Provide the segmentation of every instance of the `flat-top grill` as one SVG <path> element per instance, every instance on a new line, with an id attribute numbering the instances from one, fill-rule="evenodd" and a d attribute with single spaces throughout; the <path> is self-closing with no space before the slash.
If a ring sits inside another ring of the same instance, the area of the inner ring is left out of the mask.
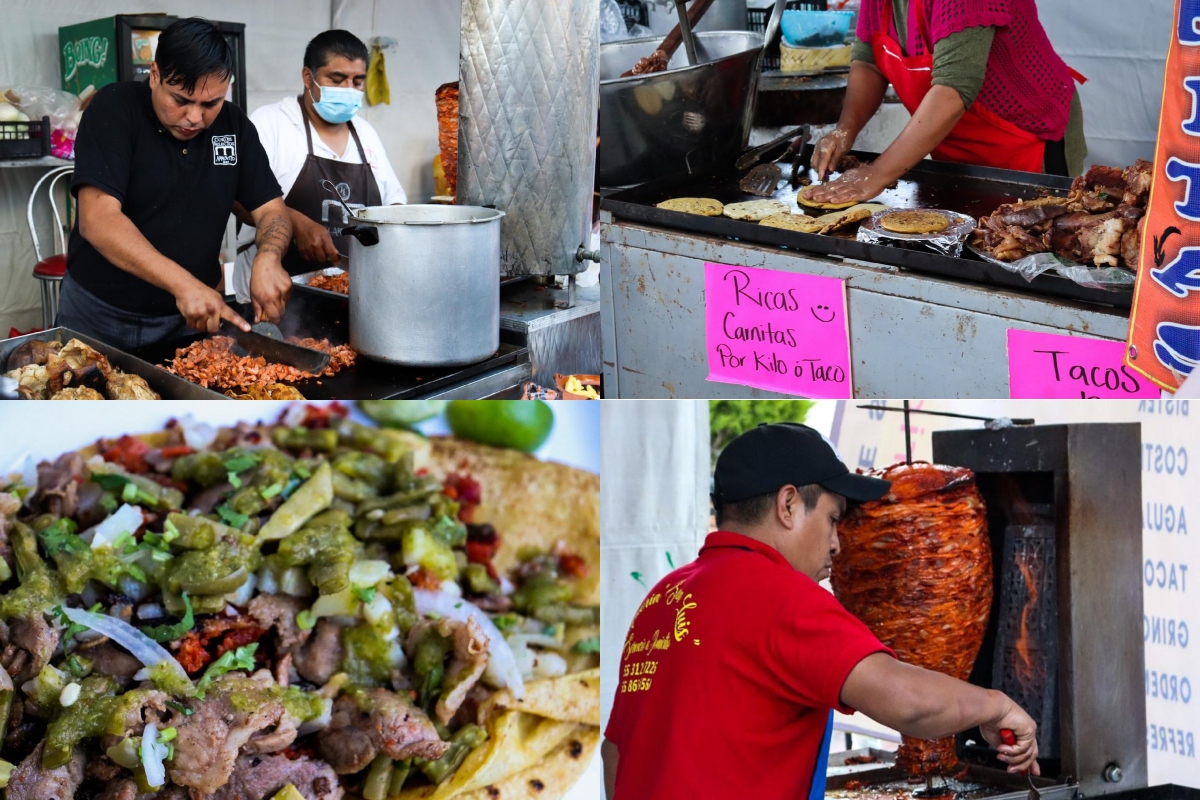
<path id="1" fill-rule="evenodd" d="M 501 367 L 523 363 L 528 360 L 528 349 L 523 337 L 516 332 L 501 330 L 501 346 L 494 355 L 481 362 L 463 367 L 429 368 L 405 368 L 359 358 L 354 365 L 332 376 L 305 380 L 293 385 L 308 399 L 403 399 L 423 396 Z M 326 339 L 335 344 L 349 344 L 349 312 L 346 297 L 331 293 L 293 292 L 280 327 L 284 335 Z M 170 365 L 177 349 L 188 345 L 198 337 L 187 337 L 142 348 L 133 353 L 140 359 L 161 366 Z"/>
<path id="2" fill-rule="evenodd" d="M 965 249 L 962 257 L 954 258 L 929 251 L 862 243 L 846 236 L 809 234 L 720 217 L 708 217 L 658 209 L 655 204 L 676 197 L 709 197 L 726 204 L 762 198 L 742 192 L 737 186 L 742 174 L 731 171 L 707 171 L 645 183 L 604 197 L 601 207 L 620 219 L 676 230 L 894 266 L 944 277 L 1128 309 L 1132 304 L 1132 289 L 1108 290 L 1085 287 L 1052 273 L 1045 273 L 1029 281 L 1001 267 L 979 259 Z M 898 208 L 936 208 L 966 213 L 977 220 L 1005 203 L 1034 199 L 1048 193 L 1065 196 L 1071 186 L 1070 178 L 962 165 L 925 160 L 908 173 L 897 184 L 872 201 Z M 795 200 L 797 190 L 790 185 L 791 165 L 782 164 L 783 179 L 773 197 L 798 210 Z M 855 152 L 860 159 L 874 160 L 878 154 Z"/>

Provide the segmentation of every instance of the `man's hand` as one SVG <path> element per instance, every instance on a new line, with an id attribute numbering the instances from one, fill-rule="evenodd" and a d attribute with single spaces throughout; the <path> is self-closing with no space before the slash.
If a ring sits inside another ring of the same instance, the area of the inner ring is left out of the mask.
<path id="1" fill-rule="evenodd" d="M 1010 772 L 1039 772 L 1037 765 L 1036 724 L 1015 703 L 1001 692 L 982 688 L 941 674 L 903 663 L 884 653 L 875 653 L 864 658 L 850 673 L 843 685 L 840 697 L 843 703 L 907 736 L 923 739 L 940 739 L 978 726 L 989 743 L 996 745 Z M 999 731 L 1004 728 L 1012 729 L 1018 738 L 1017 745 L 1003 745 Z"/>
<path id="2" fill-rule="evenodd" d="M 339 260 L 339 255 L 332 240 L 331 235 L 326 227 L 297 212 L 292 214 L 293 236 L 302 257 L 307 261 L 336 264 Z"/>
<path id="3" fill-rule="evenodd" d="M 845 172 L 839 179 L 806 192 L 805 197 L 817 202 L 832 203 L 841 203 L 860 202 L 877 197 L 895 180 L 871 163 Z"/>
<path id="4" fill-rule="evenodd" d="M 256 324 L 261 321 L 278 322 L 282 317 L 293 286 L 290 278 L 277 257 L 273 254 L 260 251 L 255 258 L 251 269 L 250 290 Z"/>
<path id="5" fill-rule="evenodd" d="M 203 333 L 217 333 L 221 320 L 225 319 L 245 331 L 250 331 L 250 325 L 226 304 L 218 292 L 197 280 L 193 279 L 188 285 L 176 293 L 177 308 L 186 320 L 188 326 Z"/>
<path id="6" fill-rule="evenodd" d="M 1033 719 L 1014 702 L 1006 696 L 1002 696 L 1006 704 L 1003 714 L 995 720 L 981 725 L 980 729 L 985 739 L 997 749 L 1000 760 L 1007 763 L 1009 772 L 1024 774 L 1032 771 L 1032 775 L 1040 775 L 1040 769 L 1037 762 L 1038 750 L 1036 736 L 1037 726 Z M 1004 743 L 1000 732 L 1005 729 L 1011 730 L 1015 735 L 1016 743 L 1012 745 Z"/>

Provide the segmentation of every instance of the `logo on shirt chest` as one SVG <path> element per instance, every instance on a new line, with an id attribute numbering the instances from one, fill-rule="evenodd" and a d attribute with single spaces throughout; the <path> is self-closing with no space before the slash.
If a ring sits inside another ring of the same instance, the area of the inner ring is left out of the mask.
<path id="1" fill-rule="evenodd" d="M 237 165 L 237 156 L 236 135 L 214 135 L 212 138 L 213 160 L 214 165 Z"/>

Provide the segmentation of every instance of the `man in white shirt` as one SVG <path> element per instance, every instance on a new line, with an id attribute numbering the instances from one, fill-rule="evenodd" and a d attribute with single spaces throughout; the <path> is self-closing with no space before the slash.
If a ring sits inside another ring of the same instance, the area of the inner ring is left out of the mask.
<path id="1" fill-rule="evenodd" d="M 329 30 L 318 35 L 307 45 L 302 72 L 303 93 L 257 109 L 251 116 L 285 200 L 293 227 L 293 242 L 282 263 L 289 274 L 296 275 L 334 265 L 346 267 L 349 243 L 336 231 L 352 223 L 341 202 L 322 184 L 327 180 L 336 187 L 340 199 L 352 208 L 406 203 L 406 195 L 388 160 L 378 134 L 370 124 L 356 116 L 362 104 L 369 52 L 364 43 L 346 30 Z M 240 300 L 248 296 L 249 269 L 254 257 L 253 230 L 244 229 L 239 236 L 238 256 L 233 285 Z"/>

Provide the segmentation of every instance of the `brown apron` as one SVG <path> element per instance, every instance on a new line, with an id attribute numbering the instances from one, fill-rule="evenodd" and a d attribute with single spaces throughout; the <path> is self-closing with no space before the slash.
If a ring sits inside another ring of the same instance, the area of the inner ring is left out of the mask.
<path id="1" fill-rule="evenodd" d="M 362 163 L 355 164 L 314 156 L 311 125 L 301 96 L 298 100 L 304 121 L 308 152 L 306 161 L 284 201 L 288 207 L 323 225 L 330 231 L 335 249 L 343 256 L 349 256 L 349 237 L 338 235 L 337 231 L 352 224 L 345 208 L 321 183 L 328 179 L 337 189 L 340 196 L 351 209 L 382 205 L 380 189 L 369 164 L 359 137 L 352 123 L 347 123 Z M 329 263 L 305 261 L 293 241 L 282 262 L 289 275 L 297 275 L 329 267 Z M 339 266 L 347 268 L 346 259 L 341 259 Z"/>

